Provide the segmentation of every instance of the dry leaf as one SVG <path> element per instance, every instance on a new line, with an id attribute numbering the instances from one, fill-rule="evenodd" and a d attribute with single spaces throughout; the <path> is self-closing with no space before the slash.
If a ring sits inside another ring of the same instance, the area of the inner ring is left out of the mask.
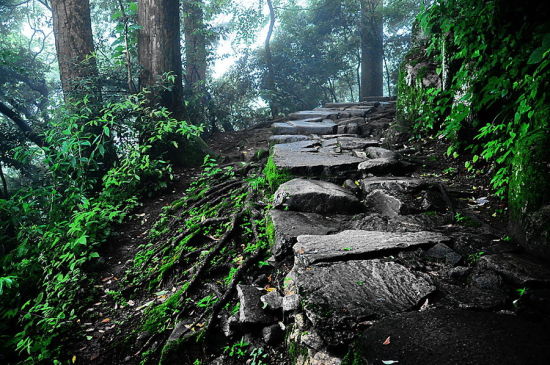
<path id="1" fill-rule="evenodd" d="M 73 364 L 75 363 L 77 358 L 76 359 L 76 355 L 73 355 L 71 360 Z"/>
<path id="2" fill-rule="evenodd" d="M 107 323 L 111 321 L 111 319 L 110 318 L 106 318 L 101 321 L 103 323 Z"/>
<path id="3" fill-rule="evenodd" d="M 387 339 L 383 342 L 383 345 L 389 345 L 390 343 L 390 338 L 388 335 Z"/>

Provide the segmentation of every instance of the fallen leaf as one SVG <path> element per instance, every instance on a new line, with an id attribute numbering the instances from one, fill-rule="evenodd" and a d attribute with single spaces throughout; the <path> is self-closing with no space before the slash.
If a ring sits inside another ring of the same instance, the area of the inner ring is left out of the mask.
<path id="1" fill-rule="evenodd" d="M 106 318 L 101 321 L 103 323 L 107 323 L 111 321 L 111 319 L 110 318 Z"/>
<path id="2" fill-rule="evenodd" d="M 86 336 L 86 338 L 89 342 L 90 341 L 93 339 L 93 336 Z"/>
<path id="3" fill-rule="evenodd" d="M 75 363 L 77 358 L 76 359 L 76 355 L 73 355 L 71 360 L 73 364 Z"/>
<path id="4" fill-rule="evenodd" d="M 390 365 L 399 363 L 399 361 L 395 360 L 382 360 L 382 363 L 385 365 Z"/>
<path id="5" fill-rule="evenodd" d="M 389 345 L 390 343 L 390 338 L 388 335 L 387 339 L 383 342 L 383 345 Z"/>
<path id="6" fill-rule="evenodd" d="M 278 290 L 275 288 L 271 287 L 267 287 L 264 289 L 268 292 L 272 292 Z"/>
<path id="7" fill-rule="evenodd" d="M 134 306 L 135 304 L 136 303 L 132 300 L 128 300 L 127 304 L 130 306 Z"/>

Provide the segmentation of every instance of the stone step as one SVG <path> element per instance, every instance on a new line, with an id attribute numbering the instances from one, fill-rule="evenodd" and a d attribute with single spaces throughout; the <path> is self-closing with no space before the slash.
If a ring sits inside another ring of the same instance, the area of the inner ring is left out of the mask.
<path id="1" fill-rule="evenodd" d="M 274 194 L 273 203 L 275 208 L 295 211 L 325 214 L 332 214 L 336 213 L 347 214 L 351 214 L 361 212 L 364 208 L 358 198 L 349 191 L 338 185 L 324 181 L 298 178 L 289 181 L 281 185 Z"/>
<path id="2" fill-rule="evenodd" d="M 313 140 L 274 145 L 272 156 L 277 167 L 288 171 L 297 176 L 329 177 L 334 178 L 351 175 L 358 175 L 357 166 L 366 159 L 358 157 L 350 151 L 343 152 L 338 145 L 339 138 L 355 138 L 353 137 L 343 137 L 333 136 L 334 146 L 323 146 L 323 142 Z M 370 146 L 380 144 L 379 142 L 365 139 L 361 139 Z"/>
<path id="3" fill-rule="evenodd" d="M 321 262 L 336 261 L 345 261 L 351 259 L 365 258 L 382 255 L 401 250 L 424 247 L 440 243 L 449 242 L 449 238 L 439 233 L 426 231 L 416 232 L 390 232 L 374 231 L 348 230 L 336 234 L 328 235 L 305 235 L 297 237 L 297 243 L 293 246 L 295 257 L 295 264 L 305 267 Z"/>
<path id="4" fill-rule="evenodd" d="M 445 212 L 449 207 L 449 198 L 444 195 L 441 188 L 437 182 L 432 182 L 414 178 L 396 178 L 392 177 L 388 178 L 375 177 L 361 180 L 360 185 L 366 197 L 364 201 L 369 212 L 376 213 L 389 217 L 395 217 L 399 215 L 414 214 L 426 212 Z M 369 160 L 376 161 L 381 159 Z"/>
<path id="5" fill-rule="evenodd" d="M 326 134 L 334 134 L 337 130 L 337 125 L 332 121 L 327 119 L 322 121 L 314 122 L 307 121 L 301 120 L 292 121 L 281 123 L 273 123 L 272 127 L 274 134 L 296 135 L 313 134 L 325 135 Z"/>
<path id="6" fill-rule="evenodd" d="M 312 118 L 336 119 L 338 119 L 339 115 L 340 112 L 336 110 L 337 111 L 315 111 L 312 110 L 308 111 L 301 111 L 289 114 L 288 117 L 291 120 L 300 120 Z"/>

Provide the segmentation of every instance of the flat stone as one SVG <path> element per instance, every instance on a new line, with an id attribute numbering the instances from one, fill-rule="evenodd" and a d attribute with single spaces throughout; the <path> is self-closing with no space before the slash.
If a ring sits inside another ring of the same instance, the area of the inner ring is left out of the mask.
<path id="1" fill-rule="evenodd" d="M 399 154 L 393 151 L 391 151 L 387 149 L 379 147 L 370 147 L 365 150 L 368 156 L 368 157 L 373 159 L 380 158 L 397 159 L 396 160 L 399 158 Z"/>
<path id="2" fill-rule="evenodd" d="M 502 254 L 487 255 L 482 256 L 479 263 L 480 267 L 492 270 L 500 274 L 505 278 L 519 285 L 545 284 L 546 285 L 550 284 L 550 268 L 547 266 L 534 260 L 527 256 L 510 253 L 504 253 Z"/>
<path id="3" fill-rule="evenodd" d="M 340 224 L 336 219 L 328 218 L 320 214 L 278 210 L 271 210 L 269 214 L 274 227 L 275 238 L 272 248 L 272 252 L 276 259 L 282 258 L 287 253 L 291 251 L 292 247 L 296 242 L 298 236 L 308 234 L 327 234 L 339 231 Z"/>
<path id="4" fill-rule="evenodd" d="M 422 189 L 424 187 L 430 185 L 421 179 L 404 177 L 374 177 L 361 180 L 361 186 L 363 191 L 367 194 L 375 190 L 382 189 L 380 190 L 394 191 L 406 193 L 411 192 Z"/>
<path id="5" fill-rule="evenodd" d="M 298 178 L 287 182 L 281 185 L 275 193 L 273 203 L 275 208 L 282 208 L 296 211 L 318 213 L 322 214 L 333 213 L 356 213 L 361 211 L 363 207 L 358 198 L 347 190 L 335 184 L 323 181 L 302 179 Z"/>
<path id="6" fill-rule="evenodd" d="M 262 309 L 262 304 L 261 300 L 262 292 L 259 288 L 249 285 L 242 285 L 238 284 L 237 289 L 238 297 L 240 302 L 239 315 L 239 320 L 242 324 L 249 325 L 253 325 L 271 323 L 274 319 Z"/>
<path id="7" fill-rule="evenodd" d="M 443 242 L 448 241 L 447 237 L 439 233 L 423 231 L 419 232 L 390 232 L 372 231 L 348 230 L 336 234 L 323 236 L 319 235 L 309 235 L 299 236 L 294 247 L 296 262 L 303 266 L 306 266 L 320 262 L 335 261 L 340 261 L 384 254 L 388 252 L 426 246 Z"/>
<path id="8" fill-rule="evenodd" d="M 373 158 L 375 159 L 370 159 L 363 162 L 358 165 L 358 170 L 365 173 L 385 173 L 394 172 L 398 171 L 401 165 L 399 161 L 393 158 Z"/>
<path id="9" fill-rule="evenodd" d="M 426 256 L 441 260 L 453 266 L 457 264 L 462 260 L 462 256 L 457 253 L 444 243 L 439 243 L 434 246 L 425 252 Z"/>
<path id="10" fill-rule="evenodd" d="M 357 352 L 365 354 L 365 358 L 358 359 L 358 363 L 381 364 L 383 360 L 395 360 L 407 365 L 516 365 L 523 364 L 542 365 L 550 363 L 550 335 L 544 325 L 510 315 L 464 310 L 429 310 L 421 312 L 411 312 L 384 319 L 376 323 L 363 334 L 356 342 Z M 391 345 L 383 345 L 387 337 L 391 338 Z"/>
<path id="11" fill-rule="evenodd" d="M 310 140 L 311 138 L 307 136 L 303 135 L 274 135 L 269 138 L 269 143 L 272 144 L 279 144 L 296 142 Z"/>
<path id="12" fill-rule="evenodd" d="M 357 137 L 349 137 L 343 136 L 337 138 L 337 143 L 340 148 L 344 150 L 354 150 L 358 149 L 363 150 L 363 149 L 380 145 L 380 142 L 377 140 L 363 138 Z"/>
<path id="13" fill-rule="evenodd" d="M 288 117 L 291 120 L 300 120 L 313 118 L 336 119 L 338 118 L 339 112 L 340 111 L 328 111 L 324 110 L 326 111 L 301 111 L 289 114 Z"/>
<path id="14" fill-rule="evenodd" d="M 272 128 L 274 134 L 295 135 L 313 134 L 317 134 L 321 135 L 334 133 L 337 129 L 337 125 L 333 121 L 329 120 L 324 120 L 317 122 L 312 122 L 304 120 L 296 120 L 283 123 L 273 123 Z"/>
<path id="15" fill-rule="evenodd" d="M 401 265 L 393 262 L 383 262 L 379 260 L 353 260 L 349 261 L 314 265 L 305 269 L 300 269 L 295 266 L 293 276 L 304 308 L 308 317 L 325 341 L 330 344 L 338 344 L 350 339 L 353 335 L 351 329 L 353 325 L 366 318 L 380 317 L 409 310 L 420 303 L 423 299 L 434 291 L 435 287 L 420 275 L 413 272 Z"/>

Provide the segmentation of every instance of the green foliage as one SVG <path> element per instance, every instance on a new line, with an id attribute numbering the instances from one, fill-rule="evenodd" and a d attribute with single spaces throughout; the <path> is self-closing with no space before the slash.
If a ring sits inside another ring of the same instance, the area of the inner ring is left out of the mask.
<path id="1" fill-rule="evenodd" d="M 413 80 L 406 80 L 408 71 L 403 68 L 400 79 L 399 108 L 400 118 L 412 121 L 414 130 L 420 134 L 439 134 L 452 142 L 447 154 L 455 157 L 465 153 L 469 158 L 464 167 L 473 172 L 486 169 L 489 163 L 496 165 L 493 169 L 491 182 L 496 194 L 502 197 L 506 195 L 513 165 L 513 155 L 525 150 L 524 139 L 547 130 L 550 111 L 548 104 L 548 94 L 550 37 L 543 16 L 545 6 L 521 3 L 510 4 L 500 0 L 480 2 L 473 0 L 439 0 L 419 16 L 418 20 L 426 38 L 408 55 L 406 63 L 411 66 L 425 64 L 434 69 L 427 70 L 439 76 L 441 85 L 428 87 L 421 85 L 425 74 L 418 72 Z"/>
<path id="2" fill-rule="evenodd" d="M 41 150 L 20 148 L 16 154 L 22 161 L 37 161 L 47 167 L 47 185 L 20 190 L 0 205 L 0 211 L 11 217 L 11 222 L 1 221 L 15 228 L 15 240 L 0 259 L 3 294 L 0 300 L 0 316 L 15 329 L 14 336 L 2 344 L 4 350 L 19 351 L 30 363 L 58 359 L 57 349 L 61 341 L 76 328 L 79 312 L 88 302 L 80 294 L 81 288 L 88 284 L 87 272 L 99 261 L 98 249 L 109 237 L 112 225 L 121 222 L 136 204 L 139 195 L 162 189 L 171 176 L 170 164 L 151 155 L 152 145 L 169 144 L 174 135 L 189 137 L 198 133 L 198 129 L 171 118 L 166 110 L 147 107 L 143 93 L 106 106 L 98 113 L 93 112 L 85 99 L 72 106 L 70 110 L 81 110 L 77 115 L 60 109 L 45 136 L 49 146 Z M 117 138 L 117 160 L 107 172 L 103 174 L 105 157 Z M 140 140 L 143 130 L 147 130 L 147 140 Z M 99 131 L 93 135 L 90 130 Z"/>
<path id="3" fill-rule="evenodd" d="M 292 179 L 293 177 L 289 172 L 284 170 L 277 167 L 272 155 L 268 159 L 263 171 L 264 176 L 267 183 L 271 191 L 275 192 L 280 185 Z"/>

